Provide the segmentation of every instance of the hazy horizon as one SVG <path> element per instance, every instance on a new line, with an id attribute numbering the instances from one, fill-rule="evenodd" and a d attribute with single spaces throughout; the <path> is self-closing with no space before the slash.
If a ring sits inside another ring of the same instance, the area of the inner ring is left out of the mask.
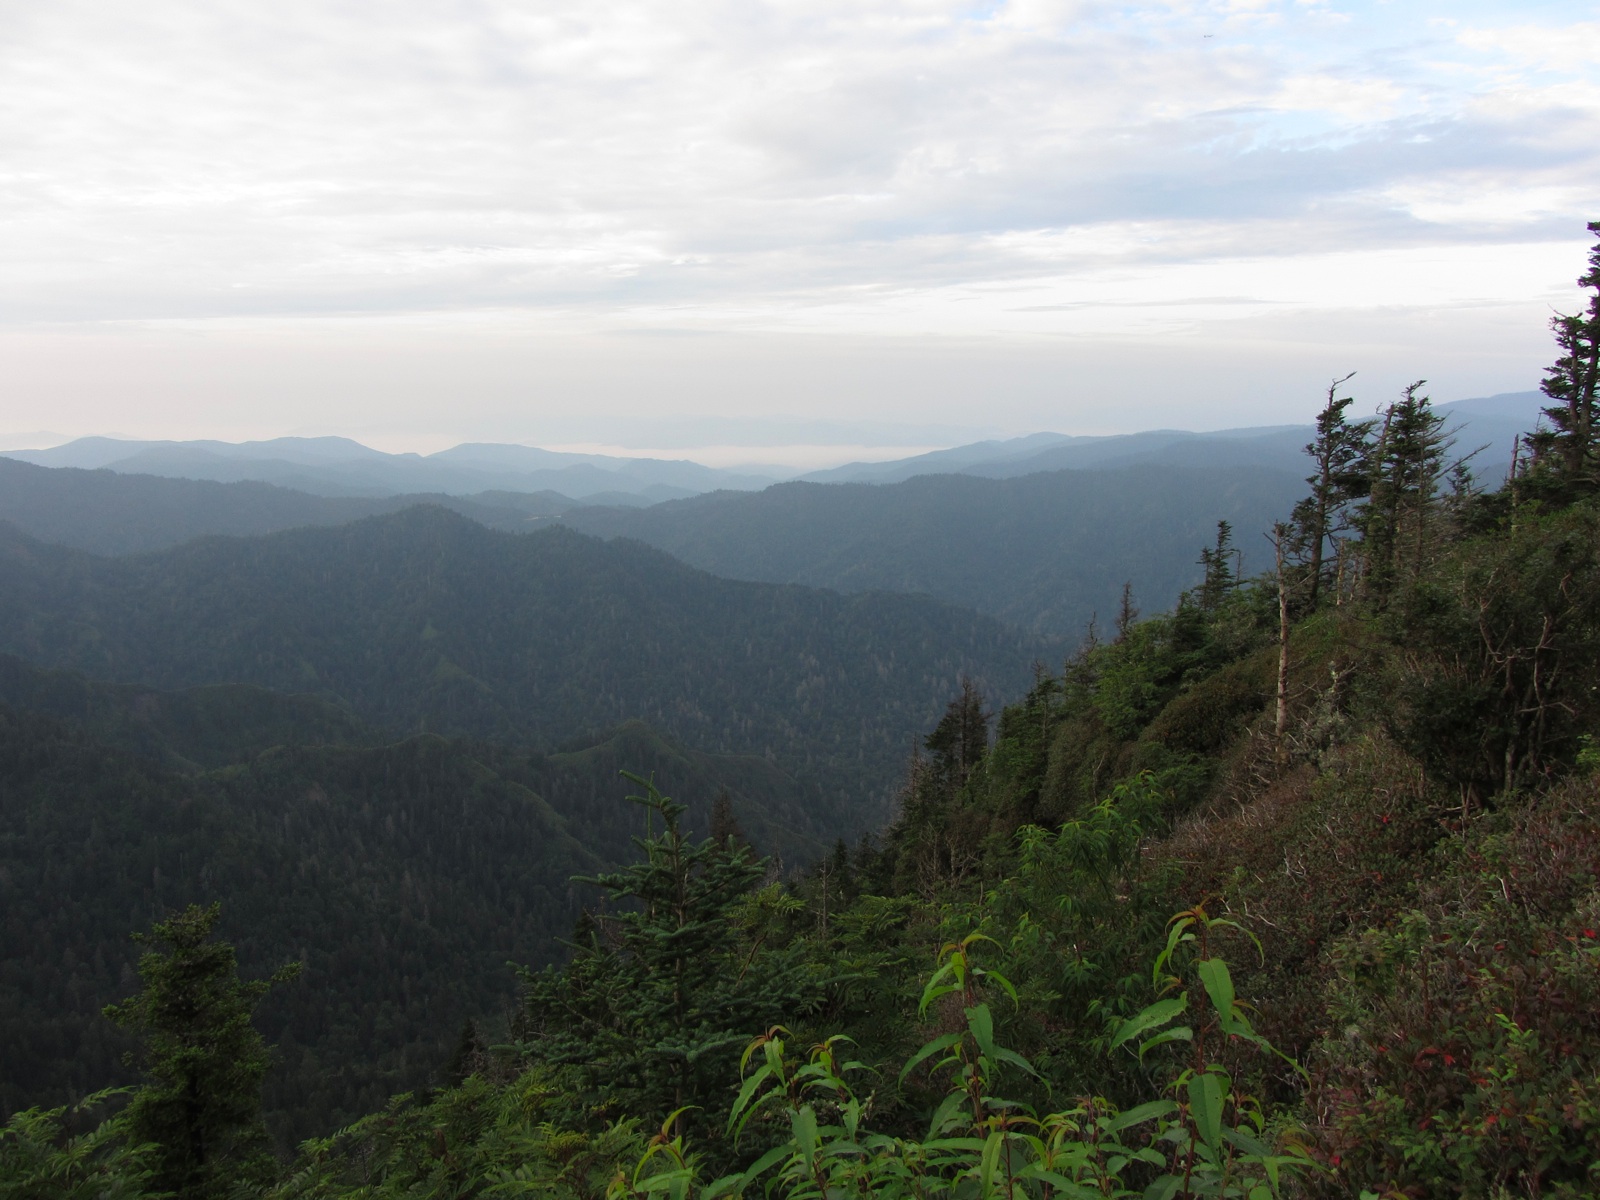
<path id="1" fill-rule="evenodd" d="M 628 0 L 550 13 L 495 0 L 463 9 L 399 0 L 382 12 L 318 3 L 121 6 L 67 0 L 0 11 L 0 180 L 0 351 L 7 364 L 0 442 L 43 431 L 180 439 L 335 434 L 398 450 L 486 441 L 722 454 L 864 456 L 1051 429 L 1081 434 L 1309 421 L 1328 379 L 1358 370 L 1357 401 L 1370 410 L 1422 376 L 1440 401 L 1533 388 L 1551 355 L 1548 316 L 1577 305 L 1588 219 L 1600 217 L 1600 27 L 1593 4 L 1351 0 L 1013 0 L 977 6 L 938 0 L 742 5 L 696 0 L 669 8 Z"/>

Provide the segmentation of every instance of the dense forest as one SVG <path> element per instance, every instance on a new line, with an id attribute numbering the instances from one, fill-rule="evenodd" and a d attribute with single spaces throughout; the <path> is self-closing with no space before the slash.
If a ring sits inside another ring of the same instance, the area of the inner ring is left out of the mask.
<path id="1" fill-rule="evenodd" d="M 1600 244 L 1581 282 L 1592 294 L 1585 312 L 1557 318 L 1545 421 L 1525 438 L 1503 487 L 1479 486 L 1419 383 L 1364 421 L 1335 383 L 1316 427 L 1302 499 L 1272 529 L 1270 570 L 1241 580 L 1226 522 L 1200 551 L 1200 580 L 1170 612 L 1141 620 L 1131 597 L 1055 670 L 1043 666 L 994 714 L 979 683 L 964 680 L 905 768 L 892 822 L 791 872 L 774 871 L 726 806 L 701 836 L 648 772 L 625 779 L 640 833 L 631 857 L 584 872 L 564 960 L 524 970 L 505 1029 L 465 1022 L 431 1081 L 276 1158 L 261 1119 L 260 1089 L 278 1068 L 249 1015 L 301 990 L 312 1008 L 332 1002 L 302 968 L 265 963 L 244 983 L 216 908 L 165 906 L 107 1020 L 136 1046 L 137 1089 L 13 1115 L 0 1142 L 0 1180 L 16 1194 L 332 1197 L 553 1195 L 581 1200 L 845 1197 L 1578 1196 L 1600 1192 L 1600 752 L 1600 547 Z"/>
<path id="2" fill-rule="evenodd" d="M 0 523 L 0 650 L 31 662 L 168 690 L 228 682 L 318 695 L 397 735 L 426 732 L 503 740 L 547 750 L 639 718 L 681 742 L 717 754 L 769 756 L 812 791 L 807 818 L 815 835 L 853 834 L 884 816 L 913 732 L 936 716 L 946 693 L 964 671 L 1001 690 L 1025 683 L 1031 661 L 1053 649 L 1050 642 L 922 597 L 878 593 L 845 597 L 821 590 L 718 579 L 634 542 L 607 543 L 558 527 L 520 536 L 493 531 L 439 507 L 419 507 L 334 528 L 299 529 L 255 538 L 205 538 L 157 553 L 108 559 L 37 542 Z"/>
<path id="3" fill-rule="evenodd" d="M 922 476 L 890 485 L 787 483 L 756 493 L 719 492 L 640 509 L 582 508 L 563 513 L 562 523 L 590 534 L 636 538 L 719 576 L 856 591 L 884 590 L 926 594 L 1046 635 L 1076 635 L 1096 613 L 1110 620 L 1125 582 L 1147 602 L 1167 606 L 1193 581 L 1194 547 L 1220 518 L 1252 534 L 1269 526 L 1297 497 L 1297 476 L 1255 466 L 1241 470 L 1145 465 L 1118 469 L 1049 471 L 1004 480 L 954 474 Z M 1264 557 L 1254 545 L 1240 548 L 1258 564 Z"/>

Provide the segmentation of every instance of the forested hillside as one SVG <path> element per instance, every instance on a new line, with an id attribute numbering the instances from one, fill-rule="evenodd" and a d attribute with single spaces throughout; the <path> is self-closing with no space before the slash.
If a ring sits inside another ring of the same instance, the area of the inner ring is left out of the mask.
<path id="1" fill-rule="evenodd" d="M 767 852 L 808 859 L 821 849 L 797 830 L 806 798 L 795 782 L 763 759 L 714 756 L 679 748 L 638 722 L 554 754 L 534 754 L 424 735 L 392 744 L 345 713 L 321 702 L 234 684 L 173 693 L 109 685 L 0 658 L 0 1041 L 9 1047 L 0 1105 L 7 1111 L 44 1097 L 65 1099 L 124 1076 L 117 1059 L 128 1045 L 99 1015 L 104 1002 L 134 979 L 129 928 L 193 901 L 220 899 L 247 970 L 261 970 L 290 959 L 304 962 L 306 990 L 276 993 L 261 1016 L 285 1061 L 268 1086 L 268 1113 L 284 1144 L 358 1116 L 396 1091 L 426 1086 L 445 1062 L 462 1021 L 502 1016 L 513 980 L 509 963 L 541 964 L 554 958 L 579 909 L 570 876 L 628 860 L 642 825 L 616 785 L 618 764 L 645 771 L 690 800 L 689 826 L 707 832 L 717 804 Z"/>
<path id="2" fill-rule="evenodd" d="M 248 1013 L 308 987 L 285 972 L 255 988 L 238 982 L 213 909 L 171 911 L 111 1016 L 142 1044 L 143 1083 L 118 1112 L 22 1112 L 0 1134 L 0 1178 L 24 1195 L 114 1194 L 291 1198 L 540 1195 L 586 1200 L 714 1200 L 770 1194 L 795 1200 L 1043 1200 L 1054 1197 L 1535 1197 L 1559 1200 L 1600 1193 L 1600 440 L 1600 243 L 1581 282 L 1592 293 L 1585 312 L 1556 318 L 1544 422 L 1524 440 L 1505 488 L 1481 489 L 1453 464 L 1448 429 L 1419 382 L 1369 421 L 1333 386 L 1319 420 L 1300 499 L 1274 524 L 1272 569 L 1240 580 L 1225 522 L 1199 553 L 1204 576 L 1169 612 L 1141 621 L 1130 607 L 995 714 L 971 680 L 959 684 L 904 773 L 892 822 L 786 878 L 759 859 L 724 815 L 709 839 L 691 833 L 683 807 L 643 777 L 631 781 L 647 831 L 629 862 L 584 880 L 567 959 L 523 975 L 505 1041 L 469 1025 L 433 1089 L 408 1094 L 277 1162 L 265 1153 L 256 1090 L 270 1063 Z M 41 730 L 18 740 L 24 755 L 60 739 Z"/>
<path id="3" fill-rule="evenodd" d="M 37 663 L 165 689 L 237 681 L 334 700 L 382 728 L 499 738 L 546 748 L 638 718 L 708 753 L 768 755 L 787 771 L 801 772 L 813 799 L 807 822 L 814 836 L 858 831 L 882 817 L 914 732 L 932 719 L 956 678 L 969 672 L 999 691 L 1016 687 L 1049 644 L 926 599 L 878 594 L 844 597 L 815 590 L 719 580 L 634 543 L 606 544 L 560 528 L 519 536 L 493 532 L 445 510 L 421 508 L 336 528 L 303 530 L 253 539 L 208 539 L 156 554 L 107 561 L 0 531 L 0 650 Z"/>
<path id="4" fill-rule="evenodd" d="M 706 570 L 726 577 L 834 588 L 848 593 L 877 589 L 922 594 L 990 614 L 1026 629 L 1077 638 L 1096 614 L 1104 625 L 1116 616 L 1124 583 L 1131 583 L 1137 601 L 1152 611 L 1167 608 L 1197 578 L 1196 553 L 1220 518 L 1234 523 L 1248 564 L 1264 562 L 1260 534 L 1295 501 L 1302 483 L 1294 474 L 1257 468 L 1231 470 L 1144 466 L 1114 470 L 1052 471 L 1007 480 L 964 475 L 926 475 L 889 485 L 789 483 L 757 493 L 720 492 L 635 510 L 582 508 L 561 515 L 562 522 L 593 535 L 636 538 Z"/>

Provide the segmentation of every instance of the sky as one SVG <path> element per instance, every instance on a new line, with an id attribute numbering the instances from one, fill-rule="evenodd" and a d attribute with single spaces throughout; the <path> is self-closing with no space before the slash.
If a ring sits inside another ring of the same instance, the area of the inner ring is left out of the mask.
<path id="1" fill-rule="evenodd" d="M 1551 354 L 1548 317 L 1578 308 L 1588 220 L 1600 219 L 1600 4 L 1410 0 L 1184 0 L 1121 4 L 1082 0 L 590 0 L 585 5 L 491 0 L 139 0 L 0 0 L 0 437 L 13 447 L 102 432 L 141 437 L 351 436 L 385 449 L 431 450 L 472 439 L 809 466 L 1045 429 L 1075 434 L 1307 421 L 1331 378 L 1354 371 L 1357 401 L 1374 408 L 1420 377 L 1440 401 L 1535 387 Z"/>

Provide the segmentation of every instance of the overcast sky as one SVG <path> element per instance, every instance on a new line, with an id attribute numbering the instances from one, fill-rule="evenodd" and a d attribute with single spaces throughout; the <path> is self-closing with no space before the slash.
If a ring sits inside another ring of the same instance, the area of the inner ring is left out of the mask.
<path id="1" fill-rule="evenodd" d="M 1576 307 L 1589 219 L 1600 219 L 1600 4 L 1414 0 L 1172 0 L 1168 3 L 900 0 L 591 0 L 583 5 L 489 0 L 0 1 L 0 440 L 105 432 L 171 437 L 343 433 L 388 448 L 433 449 L 465 439 L 692 449 L 708 459 L 835 457 L 1048 428 L 1075 433 L 1167 426 L 1207 428 L 1306 420 L 1329 377 L 1352 371 L 1364 407 L 1425 376 L 1438 400 L 1534 387 L 1548 358 L 1551 309 Z"/>

